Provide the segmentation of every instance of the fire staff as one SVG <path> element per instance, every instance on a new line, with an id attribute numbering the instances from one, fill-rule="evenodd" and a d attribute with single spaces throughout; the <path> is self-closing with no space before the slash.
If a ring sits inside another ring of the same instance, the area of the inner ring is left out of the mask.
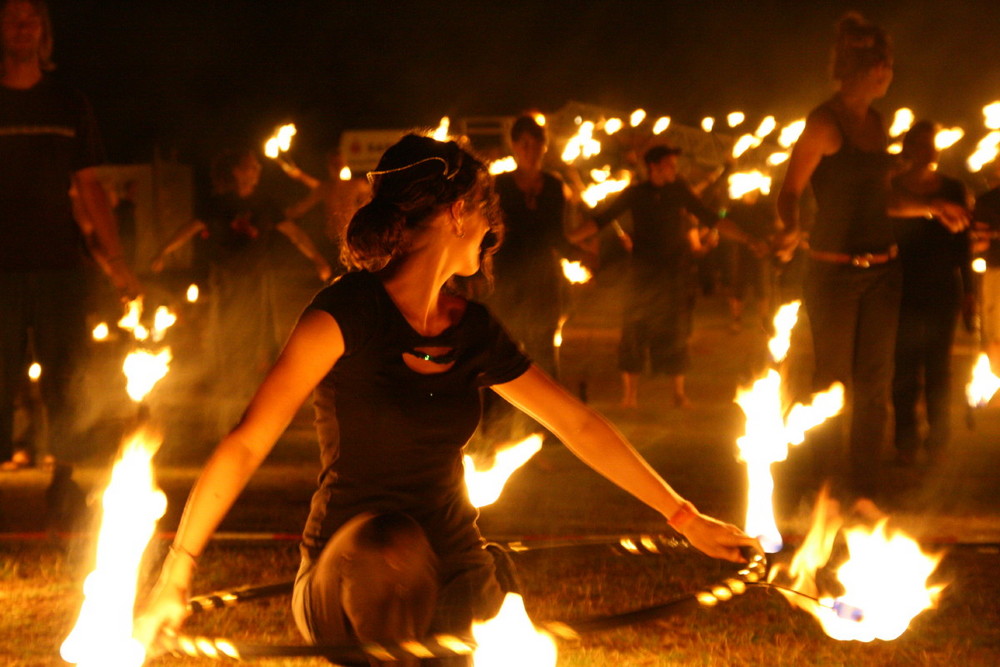
<path id="1" fill-rule="evenodd" d="M 238 426 L 222 440 L 192 491 L 171 549 L 137 628 L 143 641 L 168 640 L 186 616 L 188 592 L 197 559 L 223 517 L 308 395 L 313 391 L 323 469 L 303 535 L 301 565 L 294 588 L 293 610 L 299 630 L 311 642 L 364 641 L 392 642 L 440 632 L 468 636 L 473 621 L 495 615 L 503 596 L 493 555 L 484 546 L 463 482 L 461 450 L 479 424 L 481 388 L 488 387 L 547 427 L 586 463 L 659 512 L 694 545 L 712 556 L 740 561 L 739 548 L 757 544 L 735 527 L 704 516 L 666 484 L 610 424 L 563 389 L 523 355 L 486 308 L 463 297 L 459 287 L 466 278 L 485 274 L 503 229 L 486 166 L 456 144 L 410 134 L 386 151 L 372 174 L 373 198 L 352 217 L 346 236 L 346 254 L 355 268 L 318 294 L 302 316 L 274 367 L 261 385 Z"/>

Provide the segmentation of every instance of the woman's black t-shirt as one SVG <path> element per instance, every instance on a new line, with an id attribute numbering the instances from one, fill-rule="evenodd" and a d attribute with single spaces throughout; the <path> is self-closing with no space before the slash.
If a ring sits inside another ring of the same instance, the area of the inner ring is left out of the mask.
<path id="1" fill-rule="evenodd" d="M 302 539 L 308 556 L 316 559 L 328 539 L 344 523 L 361 512 L 403 511 L 421 523 L 436 553 L 446 564 L 449 558 L 480 551 L 482 541 L 475 524 L 478 513 L 468 500 L 464 482 L 462 449 L 477 427 L 481 414 L 480 388 L 513 380 L 526 371 L 531 364 L 485 307 L 470 301 L 460 320 L 435 337 L 425 337 L 415 331 L 401 314 L 376 275 L 364 271 L 348 273 L 317 294 L 309 307 L 329 313 L 339 323 L 346 351 L 315 389 L 314 400 L 322 470 Z M 455 362 L 439 373 L 425 374 L 412 370 L 402 358 L 405 351 L 423 347 L 451 348 Z"/>

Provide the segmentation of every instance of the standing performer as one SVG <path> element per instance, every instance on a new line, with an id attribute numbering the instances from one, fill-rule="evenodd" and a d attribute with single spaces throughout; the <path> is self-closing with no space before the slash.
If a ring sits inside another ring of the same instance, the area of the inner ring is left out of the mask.
<path id="1" fill-rule="evenodd" d="M 463 480 L 462 448 L 478 426 L 481 388 L 489 387 L 543 424 L 589 465 L 661 513 L 696 546 L 712 556 L 740 560 L 738 548 L 755 544 L 735 527 L 702 515 L 662 480 L 609 423 L 569 394 L 523 355 L 486 308 L 461 296 L 461 279 L 489 273 L 489 259 L 503 232 L 486 166 L 456 144 L 409 134 L 387 150 L 372 173 L 373 199 L 355 214 L 346 233 L 346 250 L 355 269 L 318 294 L 302 316 L 278 360 L 258 390 L 239 425 L 221 442 L 192 492 L 158 583 L 139 622 L 140 638 L 167 640 L 183 621 L 194 566 L 214 530 L 308 395 L 313 390 L 323 469 L 303 535 L 302 560 L 293 595 L 293 612 L 301 633 L 311 642 L 375 641 L 388 643 L 443 632 L 469 637 L 472 621 L 492 618 L 503 599 L 492 556 L 479 533 Z"/>
<path id="2" fill-rule="evenodd" d="M 210 328 L 214 366 L 212 376 L 216 389 L 222 434 L 232 428 L 262 375 L 274 360 L 279 345 L 274 312 L 274 280 L 270 257 L 276 231 L 285 235 L 303 255 L 312 261 L 321 280 L 328 281 L 332 273 L 330 266 L 314 245 L 308 234 L 292 221 L 285 219 L 279 207 L 259 189 L 261 166 L 253 152 L 228 150 L 217 155 L 212 164 L 212 194 L 201 206 L 193 220 L 179 229 L 160 251 L 151 266 L 154 272 L 162 271 L 167 257 L 199 234 L 206 241 L 209 267 L 209 281 L 211 301 Z"/>
<path id="3" fill-rule="evenodd" d="M 505 231 L 504 243 L 494 256 L 495 290 L 487 301 L 529 356 L 547 373 L 556 375 L 554 339 L 562 309 L 563 278 L 559 259 L 577 252 L 567 237 L 566 225 L 569 190 L 560 178 L 541 169 L 548 146 L 546 131 L 532 116 L 521 116 L 513 124 L 510 135 L 511 144 L 517 167 L 514 171 L 498 175 L 495 179 L 495 187 L 504 219 Z"/>
<path id="4" fill-rule="evenodd" d="M 969 323 L 976 307 L 976 296 L 971 267 L 971 241 L 969 229 L 953 232 L 934 220 L 921 216 L 894 219 L 895 234 L 899 244 L 903 278 L 899 325 L 895 350 L 895 372 L 893 382 L 893 401 L 895 420 L 895 447 L 898 462 L 906 466 L 913 463 L 922 444 L 931 460 L 937 460 L 950 439 L 951 385 L 951 350 L 959 314 L 964 312 Z M 908 161 L 908 168 L 892 179 L 893 192 L 902 197 L 944 200 L 968 209 L 972 206 L 969 194 L 962 181 L 939 174 L 936 168 L 940 153 L 935 144 L 935 135 L 940 128 L 931 121 L 918 121 L 903 138 L 902 157 Z M 925 401 L 928 431 L 926 439 L 920 442 L 917 405 L 922 393 Z"/>
<path id="5" fill-rule="evenodd" d="M 855 13 L 848 13 L 838 23 L 832 62 L 833 79 L 839 84 L 836 94 L 809 113 L 804 131 L 794 146 L 777 204 L 783 228 L 776 240 L 779 257 L 788 258 L 800 240 L 799 203 L 806 186 L 811 182 L 817 205 L 816 220 L 809 234 L 810 260 L 804 282 L 804 303 L 812 331 L 815 363 L 814 390 L 827 389 L 833 382 L 842 382 L 848 390 L 850 471 L 846 476 L 839 471 L 842 421 L 837 417 L 812 431 L 811 447 L 823 474 L 833 473 L 835 481 L 858 499 L 858 510 L 874 515 L 878 511 L 872 500 L 879 490 L 879 457 L 889 420 L 889 401 L 901 285 L 901 270 L 896 259 L 898 252 L 889 218 L 889 192 L 890 156 L 886 151 L 887 138 L 881 115 L 870 105 L 886 93 L 894 71 L 888 34 Z M 894 204 L 894 216 L 937 215 L 947 222 L 960 223 L 963 213 L 954 206 L 936 200 L 914 201 L 904 197 Z"/>
<path id="6" fill-rule="evenodd" d="M 27 350 L 32 346 L 42 367 L 41 392 L 51 418 L 51 440 L 57 455 L 78 455 L 73 445 L 73 398 L 80 393 L 71 387 L 73 373 L 87 342 L 86 312 L 88 277 L 95 270 L 85 257 L 83 223 L 87 223 L 110 278 L 121 295 L 130 298 L 140 294 L 140 285 L 124 260 L 116 223 L 95 168 L 105 160 L 92 109 L 82 94 L 52 73 L 52 32 L 46 3 L 42 0 L 6 0 L 0 7 L 0 182 L 0 438 L 0 462 L 12 458 L 13 405 L 15 392 L 26 376 L 31 361 Z M 86 220 L 74 220 L 70 189 L 75 189 Z M 32 454 L 21 451 L 7 468 L 31 464 Z M 49 452 L 34 452 L 42 458 Z"/>
<path id="7" fill-rule="evenodd" d="M 619 353 L 619 367 L 622 373 L 623 387 L 622 407 L 634 408 L 638 407 L 638 379 L 648 360 L 653 373 L 665 374 L 671 378 L 674 405 L 687 408 L 690 404 L 685 387 L 685 374 L 690 364 L 688 341 L 691 331 L 695 292 L 693 259 L 708 250 L 699 236 L 698 221 L 714 228 L 717 218 L 679 177 L 677 159 L 680 149 L 659 145 L 648 149 L 643 157 L 648 171 L 648 181 L 628 186 L 613 200 L 592 216 L 597 225 L 603 226 L 628 211 L 632 213 L 633 228 L 628 245 L 630 251 L 629 274 Z"/>

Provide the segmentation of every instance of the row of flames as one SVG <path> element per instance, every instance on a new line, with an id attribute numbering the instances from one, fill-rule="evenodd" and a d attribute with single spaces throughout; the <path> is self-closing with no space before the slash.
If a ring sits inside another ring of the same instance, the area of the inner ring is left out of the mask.
<path id="1" fill-rule="evenodd" d="M 830 501 L 821 497 L 816 509 L 813 526 L 789 566 L 772 568 L 771 582 L 787 580 L 788 600 L 813 614 L 831 637 L 842 640 L 896 639 L 920 611 L 933 607 L 943 587 L 927 584 L 941 557 L 923 553 L 913 539 L 898 531 L 890 533 L 883 520 L 873 528 L 842 528 L 842 521 Z M 84 582 L 84 599 L 76 625 L 60 648 L 65 661 L 82 665 L 140 666 L 145 660 L 145 649 L 132 638 L 133 616 L 140 564 L 166 506 L 165 496 L 156 485 L 152 459 L 160 444 L 160 438 L 142 429 L 126 438 L 102 498 L 103 518 L 97 541 L 96 567 Z M 810 405 L 783 406 L 781 373 L 772 367 L 748 389 L 739 391 L 736 400 L 747 416 L 745 434 L 736 441 L 748 475 L 747 533 L 758 538 L 768 552 L 780 551 L 783 542 L 774 517 L 772 465 L 786 459 L 789 446 L 803 443 L 805 432 L 841 411 L 844 389 L 838 385 L 813 396 Z M 557 651 L 552 637 L 532 625 L 519 595 L 509 594 L 496 618 L 474 627 L 477 667 L 530 658 L 530 665 L 555 665 Z M 177 319 L 168 309 L 158 308 L 149 327 L 143 324 L 142 301 L 130 302 L 117 327 L 131 333 L 137 345 L 123 363 L 130 398 L 139 404 L 170 369 L 171 353 L 167 345 L 154 350 Z M 499 450 L 491 467 L 479 466 L 470 456 L 464 458 L 466 483 L 471 503 L 480 508 L 496 501 L 510 476 L 541 449 L 541 436 L 534 435 L 513 446 Z M 774 318 L 775 334 L 768 345 L 774 364 L 780 364 L 787 355 L 799 307 L 798 302 L 783 306 Z M 967 390 L 970 405 L 984 405 L 1000 387 L 1000 380 L 990 370 L 989 359 L 981 355 Z M 849 558 L 835 570 L 842 590 L 830 595 L 816 584 L 816 572 L 826 567 L 839 534 L 843 534 Z M 564 260 L 564 269 L 571 280 L 584 281 L 590 278 L 584 267 Z M 197 300 L 196 285 L 188 289 L 189 301 Z"/>

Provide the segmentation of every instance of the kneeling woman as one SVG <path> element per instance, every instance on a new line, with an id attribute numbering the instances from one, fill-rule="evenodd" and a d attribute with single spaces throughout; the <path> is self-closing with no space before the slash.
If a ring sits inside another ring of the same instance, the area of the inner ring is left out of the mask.
<path id="1" fill-rule="evenodd" d="M 147 642 L 176 630 L 183 621 L 193 568 L 212 533 L 306 398 L 313 390 L 323 469 L 303 536 L 303 557 L 293 598 L 295 620 L 306 639 L 319 643 L 353 640 L 391 642 L 438 632 L 468 634 L 474 620 L 486 620 L 497 612 L 503 596 L 493 560 L 476 526 L 477 512 L 468 500 L 463 481 L 462 449 L 477 427 L 481 412 L 480 389 L 488 386 L 557 435 L 584 462 L 659 512 L 694 545 L 711 556 L 739 560 L 739 547 L 755 544 L 735 527 L 700 514 L 662 480 L 610 424 L 565 391 L 521 353 L 489 311 L 461 295 L 454 279 L 488 272 L 489 259 L 503 232 L 486 166 L 456 144 L 410 134 L 386 151 L 372 174 L 373 199 L 355 214 L 347 230 L 344 253 L 353 270 L 319 293 L 305 311 L 272 370 L 257 391 L 239 425 L 220 443 L 192 492 L 166 562 L 139 625 Z"/>

